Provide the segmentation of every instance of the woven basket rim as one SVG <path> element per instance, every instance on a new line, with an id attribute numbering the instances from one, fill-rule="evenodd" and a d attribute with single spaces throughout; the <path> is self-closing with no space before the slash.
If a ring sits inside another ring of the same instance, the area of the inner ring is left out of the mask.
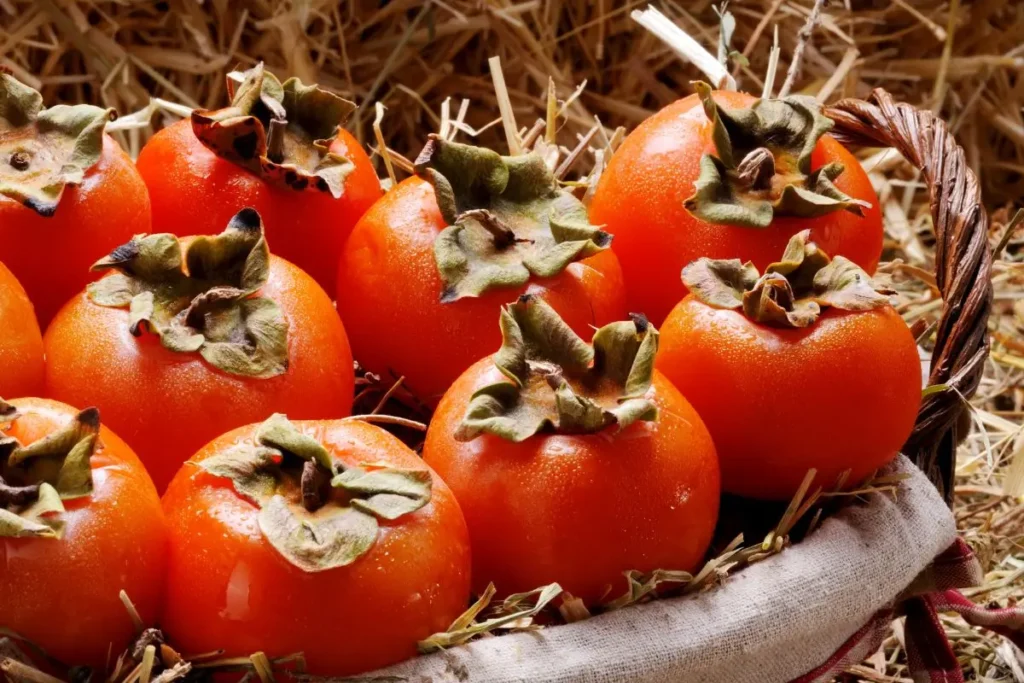
<path id="1" fill-rule="evenodd" d="M 956 449 L 969 430 L 967 402 L 978 389 L 990 348 L 988 321 L 992 306 L 993 286 L 991 281 L 992 255 L 989 240 L 989 218 L 982 202 L 980 182 L 967 163 L 964 151 L 945 122 L 933 113 L 896 100 L 885 89 L 875 89 L 868 100 L 845 99 L 825 108 L 824 113 L 836 123 L 831 135 L 850 147 L 889 147 L 898 150 L 920 173 L 929 190 L 931 212 L 936 239 L 935 276 L 943 301 L 932 358 L 929 384 L 947 386 L 945 390 L 928 394 L 922 402 L 913 433 L 904 447 L 904 453 L 923 470 L 951 505 Z"/>

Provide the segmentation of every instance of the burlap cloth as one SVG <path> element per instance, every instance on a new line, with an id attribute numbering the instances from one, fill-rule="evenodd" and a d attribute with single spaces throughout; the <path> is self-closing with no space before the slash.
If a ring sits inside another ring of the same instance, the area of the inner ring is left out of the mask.
<path id="1" fill-rule="evenodd" d="M 893 469 L 910 474 L 895 496 L 873 494 L 866 503 L 847 506 L 801 542 L 730 577 L 724 585 L 703 594 L 655 602 L 627 608 L 573 624 L 486 639 L 390 667 L 366 676 L 420 682 L 507 683 L 522 681 L 560 683 L 786 683 L 822 664 L 879 610 L 887 605 L 940 553 L 956 540 L 955 520 L 933 486 L 918 469 L 902 456 Z"/>

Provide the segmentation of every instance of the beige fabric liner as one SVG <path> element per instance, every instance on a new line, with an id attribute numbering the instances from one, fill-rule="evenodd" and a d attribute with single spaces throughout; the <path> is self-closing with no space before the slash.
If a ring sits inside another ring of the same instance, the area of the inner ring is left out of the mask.
<path id="1" fill-rule="evenodd" d="M 411 683 L 432 682 L 487 683 L 535 682 L 545 683 L 786 683 L 823 663 L 878 610 L 887 605 L 939 553 L 955 541 L 956 529 L 951 513 L 922 473 L 902 456 L 893 467 L 910 475 L 896 496 L 872 495 L 867 503 L 850 505 L 829 519 L 802 542 L 729 578 L 724 585 L 702 594 L 633 606 L 574 624 L 489 638 L 397 665 L 367 676 L 396 676 Z"/>

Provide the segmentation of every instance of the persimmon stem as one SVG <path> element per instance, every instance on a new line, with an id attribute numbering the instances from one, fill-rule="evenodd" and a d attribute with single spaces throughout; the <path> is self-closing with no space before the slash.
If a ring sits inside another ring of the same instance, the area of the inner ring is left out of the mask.
<path id="1" fill-rule="evenodd" d="M 282 163 L 284 159 L 284 143 L 286 123 L 284 121 L 276 119 L 271 119 L 269 124 L 267 157 L 274 163 Z"/>
<path id="2" fill-rule="evenodd" d="M 742 187 L 754 190 L 762 190 L 770 188 L 772 178 L 775 174 L 776 168 L 773 154 L 766 147 L 759 147 L 748 153 L 737 166 L 737 175 Z"/>
<path id="3" fill-rule="evenodd" d="M 304 462 L 300 483 L 303 507 L 310 512 L 314 512 L 325 505 L 325 488 L 329 485 L 330 475 L 314 461 L 308 460 Z"/>
<path id="4" fill-rule="evenodd" d="M 472 209 L 464 212 L 459 216 L 460 220 L 470 219 L 474 219 L 493 236 L 496 249 L 504 249 L 516 243 L 517 239 L 515 233 L 496 216 L 492 212 L 482 209 Z"/>
<path id="5" fill-rule="evenodd" d="M 15 169 L 19 171 L 24 171 L 28 169 L 30 161 L 29 156 L 24 152 L 16 152 L 10 156 L 10 165 Z"/>

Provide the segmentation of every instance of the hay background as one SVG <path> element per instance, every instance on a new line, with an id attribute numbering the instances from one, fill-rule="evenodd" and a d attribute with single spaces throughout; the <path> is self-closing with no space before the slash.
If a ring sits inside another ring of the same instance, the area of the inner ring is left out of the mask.
<path id="1" fill-rule="evenodd" d="M 222 103 L 225 71 L 264 60 L 272 71 L 326 84 L 363 105 L 348 125 L 365 141 L 371 141 L 372 102 L 379 100 L 389 108 L 382 127 L 389 146 L 408 157 L 417 154 L 426 133 L 437 129 L 441 102 L 450 97 L 453 116 L 464 98 L 471 101 L 465 123 L 480 129 L 496 119 L 497 109 L 486 58 L 500 55 L 518 123 L 526 128 L 543 113 L 543 95 L 550 75 L 565 100 L 586 80 L 586 89 L 569 105 L 560 141 L 570 147 L 599 120 L 603 125 L 596 144 L 608 144 L 618 126 L 632 127 L 664 105 L 691 91 L 687 83 L 700 75 L 629 18 L 629 10 L 646 5 L 646 0 L 431 0 L 325 2 L 321 0 L 171 0 L 160 2 L 97 0 L 0 0 L 0 63 L 43 92 L 47 103 L 91 101 L 129 112 L 144 108 L 152 95 L 189 106 L 213 106 Z M 873 87 L 883 86 L 904 100 L 941 113 L 951 123 L 983 185 L 986 202 L 993 214 L 993 243 L 997 242 L 1024 193 L 1024 3 L 1011 0 L 833 0 L 807 50 L 796 89 L 828 102 L 844 96 L 865 97 Z M 961 449 L 958 471 L 957 513 L 962 531 L 985 563 L 989 581 L 971 597 L 1004 605 L 1024 597 L 1024 248 L 1020 230 L 995 266 L 996 298 L 993 355 L 979 396 L 972 400 L 975 431 Z M 916 175 L 892 152 L 868 153 L 864 161 L 878 189 L 887 221 L 887 263 L 880 272 L 901 292 L 900 309 L 909 323 L 928 324 L 939 310 L 929 273 L 931 261 L 930 218 Z M 750 64 L 734 71 L 741 88 L 760 93 L 773 27 L 778 26 L 784 70 L 811 5 L 811 0 L 735 0 L 730 8 L 738 20 L 732 47 L 748 56 Z M 1024 682 L 1024 655 L 999 638 L 968 631 L 956 620 L 943 617 L 969 680 Z M 875 656 L 846 675 L 849 681 L 908 681 L 902 650 L 902 631 L 897 621 L 891 637 Z M 710 1 L 660 2 L 661 9 L 713 52 L 719 21 Z M 119 133 L 122 143 L 135 153 L 153 129 L 143 128 Z M 481 141 L 505 148 L 500 125 L 481 132 Z M 175 117 L 158 111 L 152 122 L 157 128 Z"/>

